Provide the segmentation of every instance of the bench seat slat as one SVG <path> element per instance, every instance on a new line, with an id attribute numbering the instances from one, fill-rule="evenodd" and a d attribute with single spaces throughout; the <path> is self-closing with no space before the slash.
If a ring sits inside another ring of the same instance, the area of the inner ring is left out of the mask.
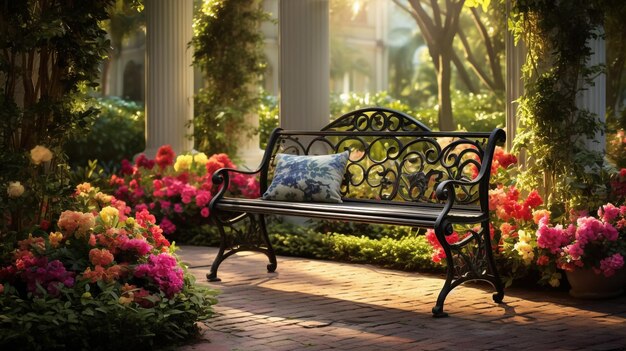
<path id="1" fill-rule="evenodd" d="M 273 201 L 258 199 L 232 198 L 224 197 L 216 204 L 216 208 L 223 211 L 244 212 L 265 214 L 288 215 L 353 221 L 399 225 L 433 227 L 438 216 L 443 208 L 431 206 L 405 205 L 394 203 L 345 202 L 340 204 L 330 203 Z M 483 220 L 482 214 L 478 208 L 476 210 L 468 209 L 453 209 L 448 215 L 458 218 L 462 222 L 474 223 Z"/>

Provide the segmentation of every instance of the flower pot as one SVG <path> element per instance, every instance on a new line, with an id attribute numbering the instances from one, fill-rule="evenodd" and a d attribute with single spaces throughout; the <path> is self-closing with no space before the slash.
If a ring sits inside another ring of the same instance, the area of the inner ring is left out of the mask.
<path id="1" fill-rule="evenodd" d="M 577 269 L 573 271 L 566 271 L 566 275 L 571 287 L 569 293 L 572 297 L 586 299 L 602 299 L 616 297 L 624 293 L 624 288 L 626 285 L 626 268 L 622 268 L 610 277 L 606 277 L 602 274 L 597 274 L 591 269 Z"/>

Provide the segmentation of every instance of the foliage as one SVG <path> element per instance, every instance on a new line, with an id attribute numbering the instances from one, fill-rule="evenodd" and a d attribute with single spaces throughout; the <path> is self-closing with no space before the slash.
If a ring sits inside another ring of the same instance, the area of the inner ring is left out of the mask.
<path id="1" fill-rule="evenodd" d="M 430 261 L 431 249 L 424 236 L 417 236 L 407 228 L 392 226 L 363 225 L 348 230 L 344 230 L 345 234 L 331 231 L 318 231 L 329 224 L 318 223 L 316 228 L 310 228 L 282 223 L 277 224 L 273 223 L 268 229 L 271 241 L 275 251 L 279 254 L 322 259 L 333 259 L 348 262 L 377 264 L 386 267 L 407 270 L 420 270 L 437 269 L 437 266 Z M 378 238 L 372 238 L 370 231 L 379 232 Z M 335 223 L 329 227 L 335 228 Z"/>
<path id="2" fill-rule="evenodd" d="M 480 131 L 490 131 L 497 127 L 502 127 L 504 123 L 504 98 L 496 95 L 464 93 L 455 89 L 452 95 L 452 103 L 454 107 L 459 130 Z M 433 108 L 413 108 L 403 101 L 393 98 L 387 92 L 383 91 L 373 94 L 365 93 L 335 94 L 331 96 L 330 104 L 331 120 L 356 109 L 373 106 L 389 108 L 409 114 L 425 124 L 434 128 L 437 124 L 437 110 Z M 277 101 L 275 97 L 265 94 L 259 107 L 258 111 L 260 123 L 259 135 L 261 147 L 265 148 L 270 134 L 273 129 L 279 126 L 279 113 Z M 425 105 L 434 105 L 435 101 L 430 101 Z"/>
<path id="3" fill-rule="evenodd" d="M 148 159 L 142 154 L 137 157 L 134 164 L 123 159 L 119 175 L 113 175 L 110 180 L 110 184 L 114 189 L 114 195 L 118 198 L 127 202 L 134 212 L 149 210 L 156 215 L 157 221 L 165 233 L 169 235 L 208 223 L 209 211 L 208 205 L 213 196 L 217 191 L 217 187 L 213 186 L 212 179 L 213 173 L 220 168 L 237 168 L 226 154 L 217 154 L 207 157 L 204 153 L 188 154 L 176 156 L 168 144 L 159 148 L 155 160 Z M 231 180 L 233 194 L 251 197 L 258 197 L 260 190 L 258 180 L 254 177 L 237 173 Z"/>
<path id="4" fill-rule="evenodd" d="M 196 320 L 209 318 L 214 292 L 195 286 L 194 279 L 178 261 L 174 253 L 175 249 L 162 235 L 162 231 L 155 223 L 155 218 L 146 211 L 138 212 L 134 218 L 126 215 L 131 211 L 124 203 L 85 183 L 78 186 L 70 208 L 62 213 L 52 231 L 36 230 L 28 238 L 18 242 L 18 247 L 0 267 L 0 346 L 9 349 L 34 350 L 93 349 L 97 350 L 120 349 L 128 350 L 137 349 L 146 350 L 183 340 L 197 333 Z"/>
<path id="5" fill-rule="evenodd" d="M 577 107 L 576 101 L 579 93 L 591 84 L 591 79 L 601 67 L 588 67 L 587 62 L 591 53 L 588 41 L 597 36 L 595 29 L 602 22 L 602 2 L 582 0 L 556 2 L 552 1 L 515 1 L 512 16 L 513 31 L 517 40 L 523 39 L 528 49 L 527 60 L 523 70 L 526 91 L 520 100 L 519 114 L 522 127 L 515 141 L 515 150 L 527 150 L 530 160 L 527 170 L 518 178 L 523 189 L 539 189 L 542 193 L 556 216 L 560 216 L 571 209 L 595 209 L 607 199 L 607 174 L 603 166 L 603 156 L 588 145 L 603 129 L 595 115 L 584 109 Z"/>
<path id="6" fill-rule="evenodd" d="M 260 79 L 266 67 L 263 51 L 263 36 L 259 29 L 261 23 L 269 19 L 269 15 L 262 10 L 261 1 L 235 0 L 229 1 L 221 0 L 206 0 L 194 20 L 194 36 L 191 43 L 194 48 L 194 64 L 202 71 L 205 85 L 195 97 L 195 109 L 194 128 L 195 148 L 208 154 L 221 152 L 236 156 L 238 135 L 255 132 L 244 124 L 244 119 L 258 103 L 258 95 L 255 91 L 260 84 Z"/>
<path id="7" fill-rule="evenodd" d="M 467 91 L 477 94 L 481 91 L 476 84 L 477 80 L 490 91 L 501 95 L 505 89 L 501 62 L 504 55 L 503 25 L 497 25 L 497 18 L 502 15 L 504 7 L 502 2 L 454 0 L 441 3 L 429 1 L 410 1 L 394 0 L 395 4 L 415 20 L 432 61 L 436 75 L 438 106 L 438 128 L 442 130 L 454 130 L 457 125 L 454 120 L 451 96 L 451 87 L 453 68 L 456 68 L 457 78 L 466 87 Z M 469 40 L 470 35 L 479 39 L 477 43 Z M 472 32 L 472 22 L 477 28 Z M 482 11 L 476 7 L 482 4 Z M 400 80 L 396 76 L 396 83 Z M 394 90 L 399 91 L 396 85 Z"/>
<path id="8" fill-rule="evenodd" d="M 79 133 L 84 132 L 97 111 L 88 103 L 89 99 L 83 92 L 86 88 L 95 86 L 99 71 L 99 66 L 108 45 L 104 32 L 99 26 L 99 22 L 107 18 L 106 8 L 110 0 L 83 2 L 29 0 L 25 1 L 2 1 L 0 15 L 0 73 L 0 186 L 4 189 L 16 181 L 24 187 L 23 195 L 10 197 L 5 190 L 0 192 L 0 239 L 4 248 L 13 243 L 17 233 L 58 214 L 64 206 L 63 202 L 71 191 L 68 179 L 69 170 L 62 149 L 64 143 Z M 37 148 L 51 153 L 51 159 L 34 161 L 28 153 Z"/>
<path id="9" fill-rule="evenodd" d="M 95 99 L 94 108 L 100 111 L 94 123 L 87 133 L 74 138 L 65 144 L 64 149 L 73 168 L 87 164 L 89 160 L 97 160 L 102 167 L 110 173 L 115 172 L 122 159 L 130 159 L 145 149 L 144 127 L 144 107 L 132 101 L 126 101 L 116 97 L 107 97 Z"/>

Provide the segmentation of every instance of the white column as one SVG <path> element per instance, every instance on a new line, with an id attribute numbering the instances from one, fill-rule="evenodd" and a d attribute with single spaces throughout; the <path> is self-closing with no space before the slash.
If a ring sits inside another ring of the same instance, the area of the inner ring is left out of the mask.
<path id="1" fill-rule="evenodd" d="M 280 85 L 280 125 L 286 129 L 311 130 L 319 130 L 329 122 L 330 69 L 329 48 L 329 13 L 328 0 L 279 0 L 279 29 L 280 65 L 279 79 Z"/>
<path id="2" fill-rule="evenodd" d="M 593 79 L 593 85 L 585 85 L 583 90 L 577 97 L 577 106 L 595 114 L 597 119 L 600 123 L 605 124 L 606 120 L 606 74 L 603 72 Z M 605 30 L 601 27 L 596 30 L 599 37 L 591 40 L 587 43 L 590 48 L 592 53 L 586 66 L 594 66 L 606 64 L 606 48 L 605 41 L 602 37 Z M 604 153 L 606 148 L 606 140 L 604 132 L 597 132 L 593 140 L 587 140 L 587 149 Z"/>
<path id="3" fill-rule="evenodd" d="M 193 147 L 193 141 L 190 137 L 193 129 L 189 125 L 193 117 L 193 83 L 192 50 L 187 47 L 193 36 L 193 0 L 145 0 L 146 26 L 146 148 L 145 152 L 148 157 L 154 157 L 159 147 L 165 144 L 171 145 L 176 154 L 191 151 Z"/>
<path id="4" fill-rule="evenodd" d="M 506 145 L 507 150 L 511 149 L 519 124 L 519 120 L 517 113 L 518 104 L 516 101 L 524 94 L 524 85 L 522 77 L 522 67 L 525 61 L 526 51 L 524 44 L 520 41 L 516 46 L 513 35 L 509 30 L 506 30 L 505 46 L 506 66 L 506 121 L 505 128 L 507 136 Z M 506 0 L 507 14 L 511 12 L 511 0 Z M 523 163 L 523 157 L 519 157 L 521 163 Z"/>

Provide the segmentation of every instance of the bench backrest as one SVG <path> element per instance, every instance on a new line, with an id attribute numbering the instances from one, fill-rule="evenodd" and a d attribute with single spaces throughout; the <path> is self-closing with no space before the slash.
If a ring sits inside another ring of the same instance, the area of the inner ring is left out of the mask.
<path id="1" fill-rule="evenodd" d="M 261 192 L 265 191 L 271 180 L 275 166 L 275 154 L 280 153 L 299 155 L 315 155 L 337 153 L 350 149 L 350 157 L 342 185 L 342 195 L 345 201 L 392 201 L 428 203 L 436 204 L 440 202 L 435 195 L 437 185 L 447 179 L 470 181 L 475 180 L 474 184 L 456 187 L 456 205 L 479 205 L 483 210 L 488 211 L 487 202 L 491 161 L 494 153 L 495 143 L 504 142 L 504 131 L 497 129 L 490 133 L 450 132 L 434 132 L 412 117 L 397 111 L 381 108 L 368 108 L 349 113 L 338 118 L 320 131 L 289 131 L 278 128 L 273 132 L 267 147 L 265 163 L 261 175 Z"/>

